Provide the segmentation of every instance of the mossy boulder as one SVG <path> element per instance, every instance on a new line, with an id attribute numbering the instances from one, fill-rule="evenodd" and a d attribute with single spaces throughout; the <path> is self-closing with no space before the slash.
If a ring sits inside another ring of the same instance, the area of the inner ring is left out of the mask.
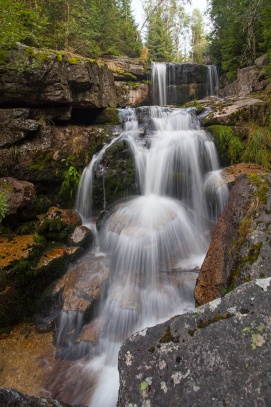
<path id="1" fill-rule="evenodd" d="M 33 184 L 29 182 L 20 180 L 10 177 L 0 178 L 0 191 L 4 192 L 7 197 L 7 217 L 6 221 L 11 224 L 15 224 L 20 222 L 33 219 L 37 213 L 35 209 L 37 202 L 37 197 L 35 188 Z"/>
<path id="2" fill-rule="evenodd" d="M 67 209 L 62 209 L 55 207 L 51 207 L 45 215 L 40 216 L 40 220 L 37 226 L 39 233 L 44 236 L 49 240 L 53 240 L 63 242 L 65 243 L 67 241 L 69 234 L 71 234 L 77 226 L 81 225 L 82 221 L 80 215 L 75 211 Z"/>
<path id="3" fill-rule="evenodd" d="M 119 114 L 117 109 L 115 108 L 107 108 L 105 109 L 101 109 L 101 110 L 97 117 L 95 118 L 94 123 L 95 124 L 102 125 L 106 124 L 107 125 L 118 125 L 119 123 Z"/>
<path id="4" fill-rule="evenodd" d="M 93 208 L 96 213 L 115 202 L 127 196 L 137 194 L 138 192 L 138 186 L 136 180 L 135 166 L 133 156 L 126 142 L 121 141 L 108 148 L 100 164 L 98 171 L 95 172 L 93 187 Z"/>

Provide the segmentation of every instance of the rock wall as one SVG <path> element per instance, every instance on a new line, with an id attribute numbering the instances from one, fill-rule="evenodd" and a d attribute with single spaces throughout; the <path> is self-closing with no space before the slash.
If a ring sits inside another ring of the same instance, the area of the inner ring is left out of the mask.
<path id="1" fill-rule="evenodd" d="M 243 68 L 238 70 L 237 76 L 237 80 L 231 83 L 225 73 L 220 79 L 220 88 L 219 95 L 220 97 L 237 96 L 245 96 L 252 92 L 256 91 L 260 91 L 265 89 L 270 90 L 271 87 L 270 82 L 270 78 L 267 73 L 263 68 L 269 64 L 269 59 L 268 61 L 267 55 L 263 55 L 255 60 L 255 65 Z"/>

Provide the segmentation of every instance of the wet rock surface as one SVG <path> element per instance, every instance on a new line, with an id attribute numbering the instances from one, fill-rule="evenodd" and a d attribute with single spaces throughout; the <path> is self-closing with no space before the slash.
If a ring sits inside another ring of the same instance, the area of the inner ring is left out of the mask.
<path id="1" fill-rule="evenodd" d="M 243 283 L 256 278 L 271 277 L 269 264 L 271 255 L 270 248 L 270 221 L 271 199 L 271 175 L 250 174 L 246 176 L 241 177 L 231 191 L 229 200 L 216 226 L 211 244 L 201 269 L 195 290 L 195 294 L 196 302 L 201 305 L 221 296 L 222 295 Z"/>
<path id="2" fill-rule="evenodd" d="M 119 354 L 120 388 L 118 405 L 125 407 L 130 405 L 156 407 L 172 406 L 203 407 L 217 406 L 242 407 L 269 406 L 271 397 L 270 376 L 271 361 L 269 347 L 271 332 L 270 318 L 271 278 L 257 280 L 242 285 L 223 298 L 214 301 L 186 314 L 175 317 L 164 323 L 135 334 L 124 343 Z"/>
<path id="3" fill-rule="evenodd" d="M 33 395 L 37 397 L 50 398 L 51 396 L 50 392 L 45 389 L 45 383 L 48 377 L 51 377 L 52 369 L 61 368 L 69 369 L 70 363 L 66 361 L 60 361 L 55 359 L 55 347 L 53 346 L 52 333 L 37 333 L 34 325 L 30 323 L 22 323 L 11 329 L 8 329 L 0 334 L 0 380 L 1 384 L 0 399 L 0 403 L 1 407 L 12 406 L 40 406 L 40 404 L 29 404 L 32 399 L 21 395 L 17 395 L 17 399 L 11 395 L 11 398 L 7 395 L 8 390 L 3 390 L 2 387 L 13 389 L 28 395 Z"/>
<path id="4" fill-rule="evenodd" d="M 83 313 L 85 320 L 89 319 L 93 314 L 96 303 L 100 299 L 102 287 L 108 280 L 110 276 L 110 271 L 108 267 L 106 259 L 102 256 L 96 256 L 92 253 L 89 253 L 82 258 L 75 264 L 71 266 L 65 282 L 64 290 L 62 295 L 63 301 L 63 311 L 78 311 Z"/>

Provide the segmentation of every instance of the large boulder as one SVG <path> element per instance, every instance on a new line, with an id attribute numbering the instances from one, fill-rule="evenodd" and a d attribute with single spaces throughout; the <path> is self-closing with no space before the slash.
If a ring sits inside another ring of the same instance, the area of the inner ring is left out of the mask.
<path id="1" fill-rule="evenodd" d="M 271 271 L 269 265 L 269 260 L 271 255 L 269 242 L 271 237 L 270 222 L 271 200 L 271 175 L 252 174 L 241 176 L 231 191 L 229 200 L 216 226 L 211 244 L 201 269 L 197 282 L 195 290 L 195 296 L 197 304 L 201 305 L 217 298 L 243 283 L 256 278 L 271 277 Z"/>
<path id="2" fill-rule="evenodd" d="M 122 407 L 135 406 L 155 407 L 174 406 L 205 407 L 236 406 L 241 407 L 270 406 L 271 393 L 270 380 L 271 359 L 270 346 L 271 333 L 270 314 L 271 277 L 244 284 L 223 298 L 212 302 L 181 316 L 176 316 L 164 323 L 144 330 L 135 334 L 124 343 L 119 354 L 120 387 L 118 405 Z"/>
<path id="3" fill-rule="evenodd" d="M 33 209 L 37 201 L 36 191 L 34 185 L 29 182 L 20 180 L 10 177 L 5 177 L 0 179 L 0 190 L 6 194 L 7 198 L 7 215 L 11 222 L 13 223 L 20 218 L 20 220 L 27 220 L 35 217 L 36 211 Z"/>

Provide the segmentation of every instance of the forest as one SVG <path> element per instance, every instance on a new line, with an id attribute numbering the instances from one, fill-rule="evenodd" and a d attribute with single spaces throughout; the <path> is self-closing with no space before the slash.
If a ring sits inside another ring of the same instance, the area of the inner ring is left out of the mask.
<path id="1" fill-rule="evenodd" d="M 221 73 L 227 72 L 230 79 L 235 80 L 238 68 L 251 65 L 257 56 L 268 52 L 271 61 L 271 9 L 270 0 L 208 0 L 206 15 L 209 26 L 207 31 L 201 12 L 196 8 L 190 14 L 185 11 L 189 0 L 142 0 L 145 18 L 141 28 L 136 24 L 130 0 L 4 0 L 0 0 L 0 62 L 4 63 L 11 48 L 19 42 L 31 46 L 69 52 L 96 59 L 104 55 L 126 55 L 130 57 L 139 57 L 145 62 L 157 61 L 202 63 L 204 56 L 219 67 Z"/>

